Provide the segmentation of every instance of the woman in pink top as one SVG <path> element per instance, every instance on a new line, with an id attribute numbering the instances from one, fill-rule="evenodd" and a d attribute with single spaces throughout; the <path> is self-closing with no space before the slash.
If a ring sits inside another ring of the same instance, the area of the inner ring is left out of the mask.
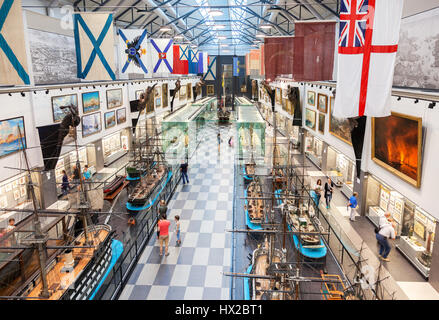
<path id="1" fill-rule="evenodd" d="M 159 236 L 160 256 L 162 256 L 162 251 L 163 241 L 165 244 L 165 256 L 169 255 L 168 249 L 169 235 L 169 229 L 170 223 L 171 222 L 166 219 L 166 215 L 162 215 L 161 219 L 158 222 L 158 226 L 160 231 Z"/>

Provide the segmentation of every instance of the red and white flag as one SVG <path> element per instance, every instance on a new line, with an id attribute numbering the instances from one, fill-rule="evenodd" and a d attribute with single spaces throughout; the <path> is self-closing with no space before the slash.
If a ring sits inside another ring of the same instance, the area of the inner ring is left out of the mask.
<path id="1" fill-rule="evenodd" d="M 333 115 L 346 118 L 361 116 L 383 117 L 390 115 L 390 101 L 394 70 L 394 65 L 398 44 L 403 5 L 403 0 L 342 0 L 340 10 L 340 35 L 338 43 L 338 67 L 336 96 Z"/>

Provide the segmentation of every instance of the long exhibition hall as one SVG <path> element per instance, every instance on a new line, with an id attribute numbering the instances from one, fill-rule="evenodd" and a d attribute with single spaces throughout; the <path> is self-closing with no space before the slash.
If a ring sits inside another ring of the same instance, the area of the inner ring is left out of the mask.
<path id="1" fill-rule="evenodd" d="M 439 218 L 437 182 L 439 177 L 439 0 L 35 0 L 0 0 L 0 300 L 6 304 L 54 300 L 98 300 L 119 304 L 140 301 L 170 318 L 179 316 L 212 317 L 235 312 L 233 306 L 242 307 L 242 314 L 269 317 L 275 300 L 294 300 L 298 303 L 320 303 L 324 300 L 364 300 L 439 300 L 439 237 L 435 237 Z"/>

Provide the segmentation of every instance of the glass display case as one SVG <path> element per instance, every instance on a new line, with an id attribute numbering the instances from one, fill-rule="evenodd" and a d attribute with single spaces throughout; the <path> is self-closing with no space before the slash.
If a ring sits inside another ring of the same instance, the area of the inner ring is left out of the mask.
<path id="1" fill-rule="evenodd" d="M 327 152 L 326 175 L 331 178 L 335 185 L 341 188 L 342 193 L 349 198 L 353 195 L 353 182 L 355 178 L 356 167 L 354 161 L 350 159 L 346 156 L 338 151 L 334 148 L 329 146 Z"/>
<path id="2" fill-rule="evenodd" d="M 238 133 L 238 148 L 239 156 L 243 159 L 243 163 L 250 161 L 252 156 L 256 163 L 263 163 L 265 155 L 265 122 L 255 105 L 238 105 L 237 109 L 238 111 L 237 129 Z"/>
<path id="3" fill-rule="evenodd" d="M 104 165 L 108 165 L 127 153 L 128 147 L 128 138 L 129 130 L 122 130 L 118 132 L 108 136 L 102 138 L 103 151 L 104 161 Z"/>
<path id="4" fill-rule="evenodd" d="M 76 163 L 77 157 L 76 149 L 72 151 L 67 153 L 59 157 L 55 169 L 56 188 L 58 196 L 62 193 L 61 190 L 62 178 L 63 174 L 62 172 L 64 169 L 69 177 L 73 174 L 73 165 L 77 164 Z M 87 150 L 86 147 L 81 147 L 83 148 L 78 148 L 79 160 L 81 167 L 81 171 L 86 164 L 88 164 Z"/>
<path id="5" fill-rule="evenodd" d="M 323 142 L 323 141 L 317 138 L 313 135 L 308 132 L 310 131 L 306 131 L 305 134 L 305 154 L 307 155 L 311 162 L 312 162 L 319 168 L 321 168 L 322 164 Z"/>
<path id="6" fill-rule="evenodd" d="M 28 179 L 27 173 L 23 173 L 23 174 L 15 176 L 11 178 L 0 183 L 0 208 L 32 209 L 32 203 L 30 200 L 27 189 Z M 8 222 L 11 218 L 15 219 L 15 224 L 24 219 L 32 213 L 25 212 L 5 211 L 0 211 L 0 232 L 8 226 Z"/>
<path id="7" fill-rule="evenodd" d="M 432 216 L 401 194 L 382 182 L 374 176 L 370 174 L 367 184 L 366 210 L 368 219 L 376 226 L 385 219 L 384 215 L 387 211 L 390 215 L 390 221 L 394 227 L 398 238 L 395 243 L 396 248 L 417 268 L 424 277 L 428 277 L 429 273 L 437 220 Z"/>

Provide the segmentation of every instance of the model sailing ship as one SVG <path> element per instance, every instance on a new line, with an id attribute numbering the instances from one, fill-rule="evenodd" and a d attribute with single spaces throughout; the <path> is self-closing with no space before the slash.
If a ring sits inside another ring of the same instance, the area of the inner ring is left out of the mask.
<path id="1" fill-rule="evenodd" d="M 160 185 L 163 189 L 164 184 L 171 173 L 169 170 L 164 157 L 156 124 L 154 122 L 151 128 L 147 128 L 145 118 L 145 126 L 144 130 L 138 130 L 141 128 L 137 128 L 136 133 L 136 138 L 135 147 L 137 147 L 136 153 L 141 155 L 137 162 L 143 171 L 143 174 L 139 177 L 140 181 L 129 194 L 126 206 L 129 211 L 138 211 L 148 209 L 156 199 L 158 197 L 153 198 L 154 194 L 161 192 Z M 139 131 L 145 133 L 145 136 L 138 136 Z M 152 121 L 156 121 L 154 117 Z"/>
<path id="2" fill-rule="evenodd" d="M 90 299 L 95 295 L 106 275 L 111 261 L 119 257 L 121 250 L 116 254 L 113 250 L 117 241 L 119 249 L 124 248 L 119 241 L 113 239 L 113 232 L 111 226 L 104 224 L 93 225 L 90 214 L 92 209 L 101 210 L 100 203 L 103 203 L 102 190 L 93 190 L 87 191 L 82 179 L 75 198 L 79 198 L 79 203 L 69 211 L 47 210 L 41 210 L 37 208 L 37 202 L 26 152 L 23 143 L 22 148 L 27 169 L 28 177 L 28 188 L 33 206 L 33 210 L 23 209 L 21 211 L 29 211 L 34 213 L 25 219 L 7 235 L 7 241 L 2 241 L 1 253 L 8 253 L 0 266 L 0 295 L 6 299 L 36 299 L 55 300 Z M 76 137 L 75 133 L 75 141 L 77 156 L 77 166 L 80 171 L 80 165 Z M 1 211 L 20 211 L 19 209 L 2 208 Z M 78 230 L 76 222 L 82 222 L 82 229 Z M 99 193 L 102 201 L 95 201 Z M 91 205 L 91 198 L 95 199 Z"/>
<path id="3" fill-rule="evenodd" d="M 255 178 L 248 186 L 244 193 L 246 198 L 245 202 L 245 206 L 246 218 L 247 226 L 251 229 L 261 229 L 261 224 L 264 220 L 264 215 L 265 205 L 263 197 L 262 187 L 261 182 L 259 177 L 255 177 Z"/>

